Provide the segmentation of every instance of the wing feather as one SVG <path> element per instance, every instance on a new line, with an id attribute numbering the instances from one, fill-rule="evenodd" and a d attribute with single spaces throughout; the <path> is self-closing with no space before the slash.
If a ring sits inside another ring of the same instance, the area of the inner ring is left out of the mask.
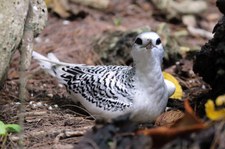
<path id="1" fill-rule="evenodd" d="M 131 69 L 131 67 L 125 66 L 78 66 L 80 67 L 72 66 L 64 66 L 58 67 L 55 71 L 60 73 L 59 77 L 63 80 L 65 85 L 69 91 L 80 95 L 88 101 L 100 108 L 104 108 L 104 110 L 113 111 L 122 110 L 126 107 L 130 106 L 132 102 L 132 91 L 131 93 L 132 87 L 132 77 L 129 72 Z M 126 82 L 126 80 L 130 82 Z"/>

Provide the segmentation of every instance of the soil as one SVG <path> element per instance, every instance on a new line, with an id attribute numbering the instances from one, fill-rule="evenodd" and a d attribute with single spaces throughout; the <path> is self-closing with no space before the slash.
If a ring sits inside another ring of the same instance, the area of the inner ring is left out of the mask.
<path id="1" fill-rule="evenodd" d="M 35 40 L 35 50 L 45 55 L 51 51 L 61 60 L 65 62 L 92 64 L 94 65 L 103 63 L 94 49 L 94 42 L 104 34 L 108 32 L 118 31 L 125 31 L 145 26 L 150 26 L 153 31 L 161 22 L 166 22 L 169 27 L 174 30 L 182 28 L 185 29 L 185 27 L 180 21 L 170 22 L 160 15 L 160 11 L 155 8 L 151 3 L 143 0 L 135 3 L 131 0 L 116 2 L 120 5 L 113 5 L 109 11 L 103 11 L 81 6 L 75 6 L 81 12 L 67 19 L 63 19 L 54 13 L 50 12 L 47 26 L 41 34 Z M 30 66 L 29 79 L 27 86 L 29 94 L 24 106 L 25 113 L 24 130 L 24 147 L 29 148 L 72 148 L 74 144 L 77 144 L 83 136 L 96 122 L 81 105 L 72 102 L 64 87 L 42 70 L 40 68 L 34 60 Z M 16 52 L 12 61 L 8 76 L 4 86 L 0 93 L 0 119 L 6 123 L 18 123 L 18 118 L 20 103 L 18 96 L 19 87 L 18 80 L 18 72 L 19 54 Z M 193 101 L 197 99 L 202 99 L 209 92 L 210 88 L 200 77 L 193 73 L 192 69 L 193 61 L 193 57 L 189 58 L 185 57 L 166 69 L 166 71 L 172 73 L 179 81 L 184 91 L 184 95 L 183 99 L 189 99 Z M 210 20 L 208 16 L 215 14 L 218 19 L 220 15 L 213 2 L 209 2 L 210 8 L 206 11 L 198 16 L 198 27 L 211 32 L 213 27 L 201 25 Z M 208 40 L 204 38 L 189 35 L 185 38 L 190 46 L 201 46 Z M 17 135 L 10 135 L 6 148 L 14 148 L 19 146 L 15 140 L 19 140 Z M 200 115 L 204 112 L 203 105 L 199 105 Z M 114 25 L 117 19 L 121 20 L 119 25 Z M 215 19 L 209 23 L 216 24 L 217 20 Z"/>

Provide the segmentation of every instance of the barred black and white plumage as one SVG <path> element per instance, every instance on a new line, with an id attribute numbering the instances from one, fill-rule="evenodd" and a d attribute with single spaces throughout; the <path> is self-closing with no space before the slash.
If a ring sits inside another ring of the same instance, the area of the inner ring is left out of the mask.
<path id="1" fill-rule="evenodd" d="M 132 104 L 132 99 L 133 93 L 128 91 L 135 87 L 132 85 L 133 79 L 133 72 L 131 67 L 123 66 L 124 67 L 118 66 L 98 66 L 100 67 L 90 66 L 80 67 L 66 66 L 61 69 L 66 73 L 62 73 L 60 77 L 67 83 L 64 83 L 68 91 L 72 94 L 72 93 L 79 94 L 89 102 L 93 104 L 97 107 L 102 108 L 107 111 L 122 111 L 128 107 Z M 125 80 L 129 80 L 128 82 L 123 81 Z"/>
<path id="2" fill-rule="evenodd" d="M 61 62 L 51 53 L 46 57 L 36 52 L 33 52 L 33 58 L 39 61 L 40 66 L 53 76 L 57 78 L 59 82 L 65 85 L 68 91 L 73 96 L 74 101 L 78 101 L 94 116 L 109 119 L 128 113 L 131 113 L 131 119 L 135 121 L 144 122 L 153 120 L 165 109 L 167 102 L 169 96 L 174 92 L 175 88 L 171 82 L 165 81 L 162 75 L 161 66 L 164 49 L 163 48 L 159 36 L 153 32 L 148 32 L 138 35 L 133 45 L 132 54 L 134 61 L 134 67 L 128 66 L 92 66 L 81 64 L 73 64 Z"/>

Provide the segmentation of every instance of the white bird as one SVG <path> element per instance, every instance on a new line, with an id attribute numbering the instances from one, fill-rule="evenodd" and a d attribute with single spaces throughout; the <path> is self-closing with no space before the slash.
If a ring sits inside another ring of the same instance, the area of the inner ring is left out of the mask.
<path id="1" fill-rule="evenodd" d="M 130 119 L 137 122 L 150 122 L 155 120 L 165 109 L 169 98 L 175 91 L 175 86 L 171 81 L 164 80 L 161 67 L 164 51 L 159 35 L 154 32 L 146 32 L 140 34 L 137 36 L 133 45 L 131 53 L 134 61 L 133 67 L 129 66 L 93 66 L 82 64 L 73 64 L 61 62 L 51 53 L 46 57 L 34 51 L 32 55 L 34 59 L 38 60 L 41 67 L 58 80 L 58 81 L 66 86 L 68 92 L 72 95 L 72 99 L 76 102 L 79 101 L 94 117 L 99 118 L 112 119 L 125 114 L 130 113 Z"/>

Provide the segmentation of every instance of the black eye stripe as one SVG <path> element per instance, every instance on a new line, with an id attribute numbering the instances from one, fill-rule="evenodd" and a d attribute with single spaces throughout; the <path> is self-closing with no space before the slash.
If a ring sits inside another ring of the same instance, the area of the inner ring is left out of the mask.
<path id="1" fill-rule="evenodd" d="M 141 45 L 143 44 L 142 39 L 138 38 L 135 40 L 135 42 L 136 44 Z"/>
<path id="2" fill-rule="evenodd" d="M 156 41 L 156 45 L 162 44 L 161 43 L 161 41 L 159 37 Z"/>

